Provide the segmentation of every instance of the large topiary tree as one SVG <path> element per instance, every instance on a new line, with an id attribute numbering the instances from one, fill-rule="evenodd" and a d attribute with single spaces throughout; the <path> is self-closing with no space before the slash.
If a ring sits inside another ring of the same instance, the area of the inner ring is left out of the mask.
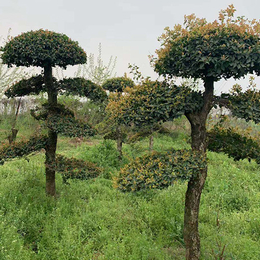
<path id="1" fill-rule="evenodd" d="M 57 142 L 57 134 L 61 132 L 69 132 L 75 125 L 71 111 L 65 111 L 62 107 L 58 105 L 57 98 L 59 89 L 65 89 L 69 92 L 73 92 L 82 93 L 82 85 L 89 86 L 88 82 L 82 82 L 82 78 L 72 82 L 68 79 L 60 82 L 56 82 L 52 75 L 52 67 L 59 66 L 65 69 L 69 65 L 82 64 L 86 62 L 86 54 L 83 49 L 79 46 L 77 42 L 73 41 L 65 35 L 46 30 L 41 30 L 27 32 L 11 39 L 2 49 L 3 52 L 2 57 L 3 62 L 9 66 L 15 65 L 18 66 L 35 66 L 43 68 L 43 76 L 40 75 L 18 83 L 10 91 L 9 96 L 20 96 L 32 93 L 36 94 L 41 91 L 47 92 L 48 97 L 48 101 L 43 110 L 34 116 L 46 120 L 48 125 L 48 135 L 46 149 L 46 159 L 45 163 L 46 173 L 46 193 L 54 197 L 56 192 L 55 183 L 55 158 Z M 87 87 L 83 89 L 87 91 Z M 64 119 L 63 123 L 60 119 Z M 66 129 L 63 128 L 66 124 Z"/>
<path id="2" fill-rule="evenodd" d="M 188 78 L 202 79 L 204 83 L 203 103 L 202 108 L 194 112 L 185 114 L 191 125 L 192 149 L 202 154 L 206 157 L 207 144 L 206 137 L 206 121 L 209 113 L 213 105 L 214 98 L 213 94 L 215 82 L 223 78 L 228 79 L 232 77 L 238 79 L 249 73 L 253 73 L 260 74 L 260 42 L 259 38 L 260 28 L 260 24 L 254 20 L 250 21 L 242 17 L 235 18 L 234 15 L 235 10 L 232 4 L 225 10 L 220 12 L 219 19 L 212 22 L 208 22 L 204 19 L 195 18 L 195 15 L 185 16 L 184 26 L 176 25 L 173 30 L 166 28 L 164 33 L 161 37 L 162 47 L 156 51 L 157 56 L 152 58 L 155 70 L 161 75 L 172 77 L 176 76 Z M 199 259 L 200 255 L 200 241 L 198 229 L 198 223 L 200 199 L 207 175 L 207 166 L 201 169 L 200 174 L 193 175 L 189 181 L 185 201 L 184 232 L 184 239 L 186 247 L 186 259 Z"/>

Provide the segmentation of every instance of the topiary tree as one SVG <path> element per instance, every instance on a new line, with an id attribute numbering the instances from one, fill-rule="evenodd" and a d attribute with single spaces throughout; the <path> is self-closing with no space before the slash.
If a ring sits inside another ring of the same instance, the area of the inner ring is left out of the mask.
<path id="1" fill-rule="evenodd" d="M 195 110 L 201 108 L 202 99 L 201 94 L 191 90 L 190 88 L 186 87 L 181 88 L 175 85 L 167 83 L 166 81 L 161 82 L 157 81 L 151 81 L 148 79 L 137 85 L 132 88 L 126 88 L 123 95 L 117 100 L 111 100 L 106 108 L 110 113 L 110 117 L 112 120 L 116 120 L 121 124 L 134 125 L 137 131 L 147 131 L 151 137 L 153 133 L 162 123 L 169 121 L 176 117 L 182 116 L 186 112 Z M 150 138 L 150 151 L 151 149 L 151 140 Z"/>
<path id="2" fill-rule="evenodd" d="M 47 92 L 48 97 L 48 101 L 43 110 L 34 112 L 35 118 L 47 120 L 48 132 L 47 143 L 45 148 L 46 152 L 45 171 L 46 169 L 46 193 L 54 197 L 56 193 L 55 182 L 55 158 L 57 142 L 57 133 L 66 133 L 70 136 L 75 135 L 75 129 L 82 125 L 80 122 L 75 121 L 72 111 L 67 110 L 57 103 L 58 91 L 83 95 L 90 95 L 99 96 L 102 91 L 89 81 L 82 79 L 68 79 L 58 82 L 52 75 L 52 67 L 59 66 L 65 69 L 69 65 L 82 64 L 86 62 L 86 54 L 83 49 L 79 46 L 77 42 L 73 41 L 65 35 L 46 30 L 41 30 L 24 33 L 10 40 L 2 49 L 3 52 L 2 57 L 3 62 L 9 66 L 15 65 L 18 66 L 37 66 L 43 68 L 43 75 L 33 77 L 27 80 L 23 80 L 14 85 L 6 94 L 10 96 L 21 96 L 29 94 L 36 94 L 42 91 Z M 94 133 L 90 126 L 84 124 L 76 134 L 83 134 L 87 131 Z"/>
<path id="3" fill-rule="evenodd" d="M 176 25 L 173 30 L 166 28 L 164 33 L 161 37 L 162 47 L 156 51 L 157 56 L 152 58 L 155 71 L 162 75 L 170 77 L 175 76 L 188 78 L 203 79 L 205 90 L 203 94 L 202 108 L 194 112 L 185 114 L 191 125 L 192 149 L 202 154 L 206 157 L 207 144 L 206 135 L 206 121 L 213 104 L 214 99 L 213 94 L 215 82 L 223 78 L 228 79 L 232 77 L 238 79 L 250 73 L 260 74 L 260 42 L 259 38 L 260 24 L 254 20 L 250 21 L 242 17 L 234 17 L 235 10 L 232 4 L 225 10 L 220 12 L 219 19 L 212 22 L 208 22 L 204 19 L 195 18 L 195 15 L 185 16 L 184 26 Z M 184 239 L 186 247 L 186 259 L 199 259 L 200 255 L 200 241 L 198 229 L 198 223 L 200 199 L 207 175 L 207 167 L 203 167 L 198 175 L 193 175 L 189 181 L 185 201 L 184 232 Z"/>
<path id="4" fill-rule="evenodd" d="M 108 119 L 106 123 L 108 126 L 109 124 L 110 132 L 104 137 L 108 139 L 112 139 L 116 140 L 117 144 L 117 149 L 119 153 L 119 158 L 121 161 L 122 157 L 122 147 L 123 141 L 126 137 L 126 134 L 123 128 L 124 123 L 120 122 L 116 116 L 112 116 L 116 110 L 118 106 L 116 105 L 114 106 L 112 105 L 112 110 L 110 109 L 112 104 L 116 104 L 119 100 L 126 87 L 132 88 L 134 86 L 134 82 L 130 79 L 126 77 L 117 77 L 106 80 L 103 84 L 102 88 L 109 91 L 111 94 L 109 99 L 108 108 L 108 109 L 105 110 L 108 112 Z M 111 111 L 114 110 L 115 108 L 115 111 Z"/>

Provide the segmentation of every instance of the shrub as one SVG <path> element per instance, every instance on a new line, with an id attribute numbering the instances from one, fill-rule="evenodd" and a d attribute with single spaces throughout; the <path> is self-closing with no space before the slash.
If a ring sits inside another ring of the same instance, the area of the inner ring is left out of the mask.
<path id="1" fill-rule="evenodd" d="M 62 173 L 62 177 L 65 184 L 66 183 L 68 179 L 76 179 L 85 180 L 97 177 L 98 176 L 102 173 L 102 169 L 95 164 L 96 163 L 88 162 L 86 161 L 73 158 L 68 158 L 64 156 L 60 155 L 56 155 L 56 170 L 61 173 Z"/>
<path id="2" fill-rule="evenodd" d="M 195 174 L 199 174 L 201 168 L 205 167 L 205 162 L 200 155 L 195 153 L 190 150 L 171 150 L 163 153 L 154 152 L 150 155 L 145 155 L 128 164 L 123 168 L 121 169 L 118 177 L 114 178 L 115 187 L 122 191 L 137 191 L 147 189 L 162 189 L 171 185 L 179 179 L 182 180 L 188 180 L 191 176 Z"/>

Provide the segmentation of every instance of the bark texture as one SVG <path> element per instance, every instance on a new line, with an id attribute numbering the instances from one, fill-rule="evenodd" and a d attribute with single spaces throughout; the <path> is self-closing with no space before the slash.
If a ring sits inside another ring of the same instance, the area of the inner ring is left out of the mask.
<path id="1" fill-rule="evenodd" d="M 121 160 L 122 160 L 122 152 L 123 138 L 122 133 L 120 128 L 119 126 L 116 130 L 117 142 L 117 151 L 119 152 L 118 159 Z"/>
<path id="2" fill-rule="evenodd" d="M 206 180 L 207 174 L 207 166 L 201 170 L 199 175 L 194 176 L 190 179 L 186 193 L 185 202 L 184 225 L 184 240 L 186 248 L 186 260 L 198 260 L 200 257 L 200 240 L 198 226 L 199 214 L 200 200 L 203 188 Z M 191 145 L 193 150 L 200 153 L 206 158 L 207 143 L 206 128 L 206 121 L 209 113 L 212 107 L 213 97 L 213 79 L 206 79 L 204 82 L 205 89 L 204 96 L 204 103 L 203 108 L 199 112 L 192 114 L 188 114 L 186 115 L 191 125 L 191 135 L 192 143 Z"/>
<path id="3" fill-rule="evenodd" d="M 56 154 L 57 140 L 57 136 L 56 132 L 55 132 L 50 129 L 48 131 L 48 140 L 46 148 L 45 173 L 46 171 L 46 194 L 51 196 L 55 196 L 56 194 L 55 179 L 55 160 Z M 52 75 L 52 67 L 50 66 L 45 66 L 44 69 L 44 79 L 47 90 L 48 96 L 48 103 L 50 108 L 50 112 L 48 113 L 52 113 L 53 109 L 57 104 L 57 92 L 54 88 L 53 86 Z"/>

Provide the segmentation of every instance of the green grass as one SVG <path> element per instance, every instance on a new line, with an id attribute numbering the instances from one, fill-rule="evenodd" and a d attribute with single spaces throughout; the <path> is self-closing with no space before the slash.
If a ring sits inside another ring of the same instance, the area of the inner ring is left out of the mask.
<path id="1" fill-rule="evenodd" d="M 54 199 L 45 196 L 44 153 L 38 153 L 28 157 L 29 161 L 22 159 L 17 159 L 6 163 L 0 167 L 0 260 L 21 260 L 38 259 L 42 260 L 105 259 L 133 260 L 148 259 L 158 260 L 167 259 L 185 260 L 185 252 L 183 238 L 183 217 L 186 183 L 179 183 L 167 189 L 136 193 L 121 193 L 113 188 L 111 178 L 128 161 L 148 151 L 148 138 L 133 145 L 123 144 L 124 158 L 122 162 L 118 162 L 115 142 L 109 141 L 104 141 L 100 138 L 86 139 L 81 143 L 65 138 L 59 138 L 58 152 L 66 155 L 95 162 L 104 169 L 104 174 L 97 179 L 88 181 L 70 180 L 68 185 L 63 184 L 61 176 L 57 173 L 57 189 L 58 197 Z M 253 260 L 260 259 L 259 245 L 260 241 L 260 168 L 255 162 L 242 161 L 236 162 L 224 155 L 209 152 L 209 169 L 208 176 L 201 200 L 200 219 L 200 232 L 201 238 L 202 260 L 219 259 L 224 246 L 224 259 Z M 157 135 L 154 141 L 154 149 L 160 151 L 173 147 L 177 149 L 190 147 L 183 138 L 175 136 Z"/>

